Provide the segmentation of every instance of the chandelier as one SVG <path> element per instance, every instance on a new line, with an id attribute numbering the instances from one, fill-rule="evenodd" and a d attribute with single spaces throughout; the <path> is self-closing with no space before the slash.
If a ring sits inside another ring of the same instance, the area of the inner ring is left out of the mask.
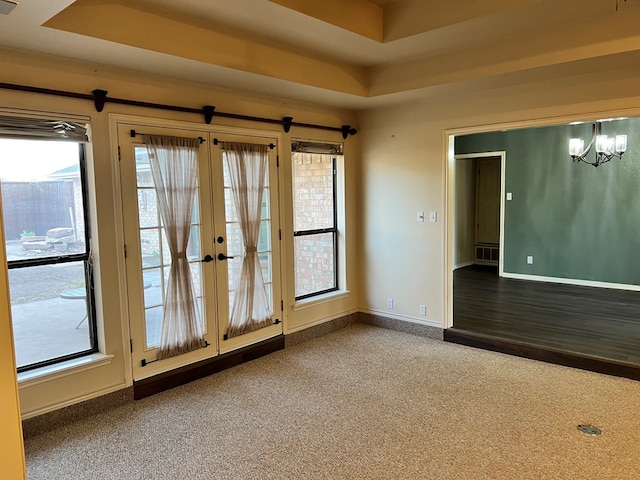
<path id="1" fill-rule="evenodd" d="M 592 129 L 592 137 L 586 148 L 584 146 L 584 140 L 579 138 L 571 138 L 569 142 L 569 153 L 574 163 L 581 162 L 597 167 L 602 164 L 608 162 L 614 158 L 621 158 L 627 148 L 627 135 L 618 135 L 610 137 L 601 133 L 601 122 L 594 122 Z M 591 160 L 586 158 L 595 144 L 595 157 Z"/>

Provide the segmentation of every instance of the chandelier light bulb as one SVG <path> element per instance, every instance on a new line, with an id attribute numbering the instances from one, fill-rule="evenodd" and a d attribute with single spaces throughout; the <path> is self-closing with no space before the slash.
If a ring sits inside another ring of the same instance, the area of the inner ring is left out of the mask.
<path id="1" fill-rule="evenodd" d="M 613 153 L 615 150 L 616 143 L 616 139 L 613 137 L 607 137 L 606 148 L 606 153 L 609 154 Z"/>
<path id="2" fill-rule="evenodd" d="M 607 151 L 608 137 L 605 135 L 598 135 L 596 138 L 596 152 L 599 153 L 603 153 Z"/>
<path id="3" fill-rule="evenodd" d="M 584 142 L 582 139 L 576 138 L 571 138 L 569 142 L 569 154 L 573 157 L 578 156 L 583 152 L 584 146 Z"/>
<path id="4" fill-rule="evenodd" d="M 627 135 L 617 135 L 615 139 L 615 151 L 618 153 L 623 153 L 626 151 L 627 147 Z"/>

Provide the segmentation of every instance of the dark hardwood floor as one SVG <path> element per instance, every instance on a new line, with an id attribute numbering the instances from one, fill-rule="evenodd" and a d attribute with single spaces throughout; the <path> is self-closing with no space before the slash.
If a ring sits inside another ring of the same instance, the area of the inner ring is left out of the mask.
<path id="1" fill-rule="evenodd" d="M 640 292 L 511 279 L 498 277 L 496 267 L 470 266 L 454 271 L 454 327 L 444 332 L 447 340 L 592 370 L 640 379 Z"/>

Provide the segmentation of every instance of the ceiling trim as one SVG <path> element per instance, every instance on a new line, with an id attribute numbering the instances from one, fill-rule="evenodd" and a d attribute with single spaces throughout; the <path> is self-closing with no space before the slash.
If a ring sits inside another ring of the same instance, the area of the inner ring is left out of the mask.
<path id="1" fill-rule="evenodd" d="M 384 13 L 383 8 L 366 0 L 268 0 L 271 2 L 282 6 L 368 38 L 379 42 L 383 41 L 384 32 L 383 27 Z"/>
<path id="2" fill-rule="evenodd" d="M 368 96 L 367 76 L 364 68 L 297 52 L 292 49 L 257 41 L 251 38 L 226 33 L 207 28 L 200 24 L 192 24 L 163 13 L 137 9 L 125 3 L 113 2 L 97 2 L 93 0 L 78 0 L 46 22 L 44 26 L 143 49 L 242 71 L 360 96 Z"/>

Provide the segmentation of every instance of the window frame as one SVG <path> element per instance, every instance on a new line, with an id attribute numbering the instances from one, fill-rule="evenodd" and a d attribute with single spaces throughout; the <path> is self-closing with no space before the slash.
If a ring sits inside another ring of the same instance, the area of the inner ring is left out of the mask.
<path id="1" fill-rule="evenodd" d="M 88 184 L 86 144 L 78 141 L 78 165 L 83 205 L 84 237 L 85 252 L 64 255 L 7 261 L 7 270 L 76 262 L 83 261 L 86 293 L 87 322 L 89 333 L 89 340 L 90 348 L 85 350 L 17 367 L 17 373 L 21 373 L 52 365 L 93 354 L 99 351 L 98 345 L 95 298 L 93 280 L 93 259 L 91 251 L 91 228 L 88 204 Z M 27 139 L 35 141 L 54 141 L 45 137 L 39 138 L 31 137 Z M 0 134 L 0 138 L 12 138 L 7 136 Z"/>
<path id="2" fill-rule="evenodd" d="M 295 238 L 315 235 L 332 233 L 333 241 L 333 280 L 334 286 L 330 288 L 307 293 L 302 295 L 293 295 L 296 301 L 304 300 L 340 290 L 339 283 L 339 273 L 338 210 L 338 200 L 337 196 L 338 190 L 337 165 L 337 153 L 320 152 L 307 152 L 310 153 L 317 153 L 325 155 L 331 155 L 332 163 L 332 191 L 333 213 L 332 218 L 334 227 L 317 229 L 297 230 L 293 230 L 294 244 L 294 266 L 296 262 Z M 294 293 L 297 285 L 297 278 L 295 268 L 294 269 Z M 293 215 L 295 227 L 295 206 Z M 293 169 L 293 176 L 295 179 L 295 169 Z M 296 152 L 292 150 L 292 161 L 293 156 Z"/>

